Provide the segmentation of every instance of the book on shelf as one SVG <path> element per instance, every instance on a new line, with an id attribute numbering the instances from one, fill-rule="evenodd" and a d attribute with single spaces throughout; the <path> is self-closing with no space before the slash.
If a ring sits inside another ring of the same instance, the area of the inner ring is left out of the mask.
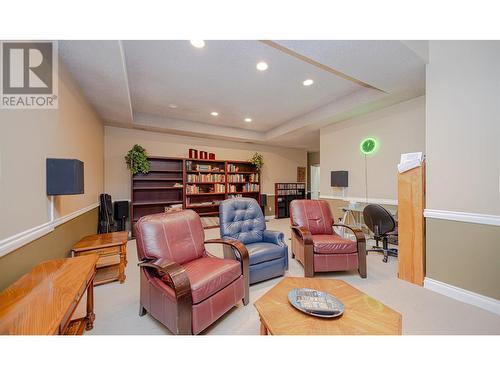
<path id="1" fill-rule="evenodd" d="M 225 181 L 225 176 L 222 174 L 187 174 L 187 182 L 189 183 L 204 182 L 219 182 L 224 183 Z"/>
<path id="2" fill-rule="evenodd" d="M 248 183 L 244 185 L 243 186 L 243 192 L 258 192 L 260 188 L 260 186 L 258 184 Z"/>
<path id="3" fill-rule="evenodd" d="M 189 172 L 222 172 L 225 170 L 219 166 L 211 164 L 203 163 L 193 163 L 193 161 L 189 160 L 187 161 L 186 162 L 186 171 Z"/>
<path id="4" fill-rule="evenodd" d="M 227 167 L 227 171 L 230 172 L 239 172 L 239 167 L 233 164 L 228 164 Z"/>
<path id="5" fill-rule="evenodd" d="M 186 194 L 190 194 L 217 193 L 225 193 L 225 184 L 215 184 L 212 186 L 186 185 Z"/>
<path id="6" fill-rule="evenodd" d="M 228 187 L 229 193 L 249 192 L 259 192 L 260 188 L 260 184 L 247 183 L 241 186 L 229 184 Z"/>
<path id="7" fill-rule="evenodd" d="M 305 183 L 278 183 L 277 185 L 276 183 L 276 188 L 281 190 L 297 189 L 305 189 Z"/>
<path id="8" fill-rule="evenodd" d="M 251 182 L 258 183 L 259 181 L 259 174 L 255 173 L 246 175 L 242 174 L 238 174 L 228 175 L 228 182 Z"/>
<path id="9" fill-rule="evenodd" d="M 259 176 L 261 176 L 257 173 L 253 174 L 251 174 L 249 180 L 250 182 L 254 182 L 258 183 L 259 181 Z"/>
<path id="10" fill-rule="evenodd" d="M 278 190 L 278 195 L 301 195 L 303 192 L 300 190 L 291 189 L 287 190 Z"/>

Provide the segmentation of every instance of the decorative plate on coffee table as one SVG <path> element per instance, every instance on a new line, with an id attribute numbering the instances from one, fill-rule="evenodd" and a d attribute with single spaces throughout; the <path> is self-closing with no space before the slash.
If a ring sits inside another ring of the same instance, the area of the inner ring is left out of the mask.
<path id="1" fill-rule="evenodd" d="M 306 288 L 296 288 L 289 291 L 288 295 L 288 299 L 292 306 L 305 313 L 314 316 L 322 318 L 333 318 L 342 315 L 344 311 L 344 304 L 331 295 L 325 292 Z"/>

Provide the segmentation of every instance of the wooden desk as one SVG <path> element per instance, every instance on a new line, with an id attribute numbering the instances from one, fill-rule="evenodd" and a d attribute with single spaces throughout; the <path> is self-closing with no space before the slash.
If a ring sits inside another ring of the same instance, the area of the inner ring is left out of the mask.
<path id="1" fill-rule="evenodd" d="M 93 282 L 96 272 L 96 264 L 99 257 L 95 254 L 83 257 L 60 259 L 44 262 L 39 264 L 9 287 L 0 293 L 0 334 L 23 335 L 82 334 L 85 328 L 91 331 L 95 317 L 93 310 Z M 77 320 L 71 320 L 74 312 L 86 291 L 87 297 L 87 313 L 85 317 Z"/>
<path id="2" fill-rule="evenodd" d="M 341 280 L 310 278 L 286 277 L 254 303 L 259 314 L 261 322 L 261 334 L 286 335 L 400 335 L 402 328 L 402 318 L 400 314 Z M 327 292 L 339 299 L 345 306 L 344 314 L 338 318 L 328 319 L 311 316 L 295 309 L 288 301 L 288 292 L 294 288 L 309 288 Z"/>
<path id="3" fill-rule="evenodd" d="M 126 246 L 128 239 L 128 232 L 122 231 L 116 232 L 86 236 L 73 246 L 72 253 L 74 257 L 91 254 L 97 254 L 99 257 L 97 264 L 97 274 L 95 278 L 94 285 L 98 285 L 117 280 L 122 283 L 126 280 L 125 269 L 127 264 L 126 251 Z"/>

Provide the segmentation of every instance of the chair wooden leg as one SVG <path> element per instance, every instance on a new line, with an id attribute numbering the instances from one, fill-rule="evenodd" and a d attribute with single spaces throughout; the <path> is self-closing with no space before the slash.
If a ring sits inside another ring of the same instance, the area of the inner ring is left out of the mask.
<path id="1" fill-rule="evenodd" d="M 304 248 L 304 271 L 305 277 L 314 277 L 314 256 L 313 249 L 312 245 L 305 245 Z"/>
<path id="2" fill-rule="evenodd" d="M 243 303 L 245 306 L 248 305 L 249 301 L 249 287 L 247 283 L 245 286 L 245 291 L 243 299 Z"/>
<path id="3" fill-rule="evenodd" d="M 139 312 L 139 316 L 143 316 L 146 315 L 147 311 L 142 305 L 140 305 Z"/>
<path id="4" fill-rule="evenodd" d="M 304 263 L 304 277 L 306 277 L 310 278 L 314 277 L 314 262 L 312 256 L 311 259 L 306 259 Z"/>
<path id="5" fill-rule="evenodd" d="M 361 278 L 366 278 L 367 276 L 367 272 L 366 257 L 367 253 L 366 246 L 366 241 L 362 240 L 363 241 L 358 241 L 357 245 L 358 253 L 358 271 Z"/>
<path id="6" fill-rule="evenodd" d="M 307 269 L 309 268 L 304 268 L 304 277 L 309 278 L 315 277 L 314 276 L 314 271 L 312 270 Z"/>

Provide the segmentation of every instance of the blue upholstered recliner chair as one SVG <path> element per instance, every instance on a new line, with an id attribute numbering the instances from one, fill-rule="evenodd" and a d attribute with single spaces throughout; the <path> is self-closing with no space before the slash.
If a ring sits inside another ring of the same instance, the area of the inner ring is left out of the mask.
<path id="1" fill-rule="evenodd" d="M 252 284 L 283 275 L 288 268 L 288 248 L 284 240 L 284 234 L 277 231 L 266 230 L 265 218 L 257 201 L 251 198 L 234 198 L 225 200 L 221 203 L 219 208 L 220 228 L 221 237 L 226 238 L 230 238 L 238 240 L 246 246 L 249 254 L 249 262 L 250 284 Z"/>

